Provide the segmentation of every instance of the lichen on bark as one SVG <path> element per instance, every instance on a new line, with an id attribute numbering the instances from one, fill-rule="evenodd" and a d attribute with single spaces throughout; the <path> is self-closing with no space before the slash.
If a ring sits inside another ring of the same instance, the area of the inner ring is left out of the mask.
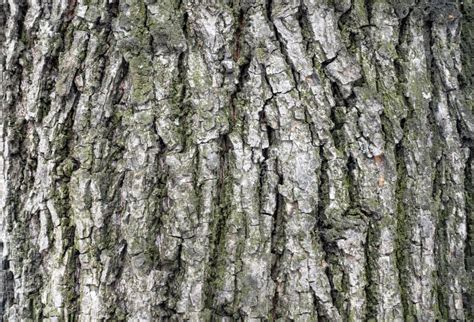
<path id="1" fill-rule="evenodd" d="M 473 1 L 421 0 L 258 0 L 254 1 L 140 0 L 0 0 L 0 314 L 4 320 L 138 320 L 351 321 L 370 320 L 390 321 L 473 320 L 473 209 L 472 140 L 473 136 L 472 91 Z"/>

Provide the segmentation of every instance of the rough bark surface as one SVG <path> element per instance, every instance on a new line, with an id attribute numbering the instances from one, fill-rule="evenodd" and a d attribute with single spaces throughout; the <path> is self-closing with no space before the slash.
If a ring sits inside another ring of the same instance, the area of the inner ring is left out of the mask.
<path id="1" fill-rule="evenodd" d="M 472 0 L 457 1 L 395 0 L 228 0 L 213 1 L 171 0 L 0 0 L 0 301 L 0 312 L 5 320 L 115 320 L 326 321 L 396 321 L 473 320 L 474 217 L 473 188 L 473 81 L 474 9 Z"/>

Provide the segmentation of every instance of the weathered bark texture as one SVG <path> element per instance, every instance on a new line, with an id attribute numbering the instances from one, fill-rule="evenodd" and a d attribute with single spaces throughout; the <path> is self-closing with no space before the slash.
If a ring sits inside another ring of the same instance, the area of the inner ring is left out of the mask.
<path id="1" fill-rule="evenodd" d="M 474 8 L 471 0 L 458 1 L 394 0 L 21 0 L 0 0 L 0 214 L 0 312 L 5 320 L 173 320 L 390 321 L 473 320 L 474 219 L 473 214 L 473 75 Z"/>

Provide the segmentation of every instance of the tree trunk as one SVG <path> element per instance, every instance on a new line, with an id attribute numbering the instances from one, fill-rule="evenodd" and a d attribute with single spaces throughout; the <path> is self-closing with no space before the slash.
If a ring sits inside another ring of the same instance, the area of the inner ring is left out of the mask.
<path id="1" fill-rule="evenodd" d="M 472 320 L 474 303 L 473 100 L 474 9 L 472 0 L 457 1 L 427 0 L 226 0 L 215 1 L 177 0 L 0 0 L 0 87 L 1 99 L 0 122 L 0 311 L 5 321 L 26 320 L 88 321 L 92 320 L 289 321 L 395 321 Z"/>

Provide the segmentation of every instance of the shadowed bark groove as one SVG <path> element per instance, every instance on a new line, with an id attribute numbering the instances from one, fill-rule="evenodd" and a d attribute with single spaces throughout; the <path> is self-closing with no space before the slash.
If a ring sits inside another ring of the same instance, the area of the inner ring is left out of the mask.
<path id="1" fill-rule="evenodd" d="M 472 90 L 473 0 L 456 1 L 426 0 L 227 0 L 223 1 L 169 0 L 67 0 L 16 1 L 0 0 L 0 313 L 2 320 L 129 320 L 252 321 L 473 320 L 473 137 Z"/>

